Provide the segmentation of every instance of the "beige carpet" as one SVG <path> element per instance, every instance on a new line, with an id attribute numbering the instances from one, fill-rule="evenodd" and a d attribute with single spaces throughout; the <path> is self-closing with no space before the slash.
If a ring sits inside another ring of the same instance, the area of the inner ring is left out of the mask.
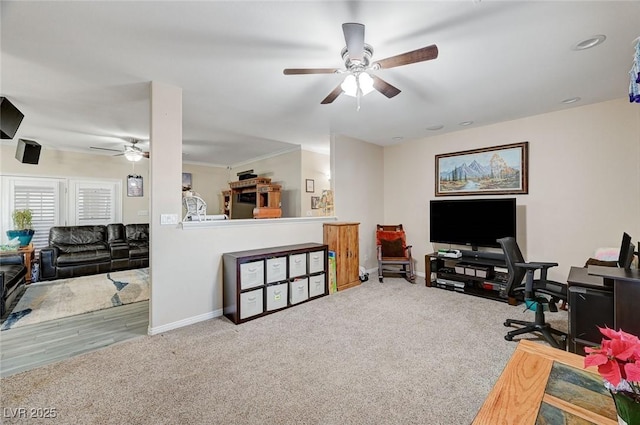
<path id="1" fill-rule="evenodd" d="M 18 327 L 99 310 L 149 299 L 149 268 L 142 268 L 73 278 L 39 282 L 28 285 L 24 294 L 2 324 L 1 330 L 13 329 Z"/>
<path id="2" fill-rule="evenodd" d="M 516 342 L 504 341 L 504 318 L 533 318 L 533 312 L 524 312 L 522 307 L 424 286 L 423 280 L 413 286 L 402 279 L 386 278 L 383 284 L 373 280 L 356 287 L 239 325 L 221 317 L 151 337 L 143 337 L 35 370 L 1 379 L 3 407 L 57 408 L 56 424 L 336 424 L 467 424 L 471 422 L 516 346 Z M 553 323 L 566 331 L 567 311 L 547 314 Z M 6 423 L 18 423 L 5 417 Z"/>

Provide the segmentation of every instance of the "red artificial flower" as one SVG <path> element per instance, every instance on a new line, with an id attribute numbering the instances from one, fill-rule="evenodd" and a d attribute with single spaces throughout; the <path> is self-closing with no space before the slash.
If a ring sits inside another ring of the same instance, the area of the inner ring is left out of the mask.
<path id="1" fill-rule="evenodd" d="M 596 366 L 601 376 L 608 382 L 616 388 L 622 380 L 632 383 L 640 383 L 640 340 L 635 336 L 621 330 L 617 331 L 607 328 L 599 328 L 600 332 L 609 339 L 603 339 L 600 348 L 585 347 L 586 356 L 584 362 L 585 367 Z"/>

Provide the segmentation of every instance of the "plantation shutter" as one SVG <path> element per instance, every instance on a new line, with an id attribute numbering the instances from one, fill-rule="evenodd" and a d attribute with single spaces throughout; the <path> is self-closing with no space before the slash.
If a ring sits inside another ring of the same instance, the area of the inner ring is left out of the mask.
<path id="1" fill-rule="evenodd" d="M 70 211 L 73 218 L 73 225 L 104 225 L 121 221 L 120 200 L 120 184 L 115 182 L 101 181 L 86 181 L 72 180 L 70 183 Z"/>
<path id="2" fill-rule="evenodd" d="M 3 177 L 3 191 L 7 197 L 2 197 L 9 207 L 3 214 L 3 224 L 8 229 L 13 229 L 13 225 L 11 215 L 14 210 L 21 209 L 29 209 L 32 213 L 32 228 L 35 232 L 32 241 L 37 252 L 48 244 L 49 229 L 54 226 L 63 224 L 62 217 L 62 189 L 63 184 L 60 179 L 16 177 Z"/>
<path id="3" fill-rule="evenodd" d="M 14 209 L 29 209 L 32 213 L 32 228 L 35 232 L 32 241 L 36 250 L 48 246 L 48 239 L 49 229 L 56 224 L 56 207 L 57 199 L 56 192 L 54 187 L 22 185 L 15 185 L 14 200 Z"/>

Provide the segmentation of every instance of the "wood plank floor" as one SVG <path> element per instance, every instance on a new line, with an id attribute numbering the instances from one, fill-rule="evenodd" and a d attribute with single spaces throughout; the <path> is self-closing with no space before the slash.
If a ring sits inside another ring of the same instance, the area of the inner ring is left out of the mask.
<path id="1" fill-rule="evenodd" d="M 112 344 L 147 335 L 148 330 L 149 302 L 144 301 L 64 318 L 56 319 L 38 324 L 22 326 L 0 332 L 0 376 L 4 377 L 66 359 L 84 353 L 102 348 Z"/>

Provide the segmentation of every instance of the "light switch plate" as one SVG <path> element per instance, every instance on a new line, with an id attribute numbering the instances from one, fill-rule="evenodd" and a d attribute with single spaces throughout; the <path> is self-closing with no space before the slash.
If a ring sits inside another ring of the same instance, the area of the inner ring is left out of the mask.
<path id="1" fill-rule="evenodd" d="M 178 215 L 176 214 L 161 214 L 161 220 L 160 224 L 163 225 L 174 225 L 178 224 Z"/>

